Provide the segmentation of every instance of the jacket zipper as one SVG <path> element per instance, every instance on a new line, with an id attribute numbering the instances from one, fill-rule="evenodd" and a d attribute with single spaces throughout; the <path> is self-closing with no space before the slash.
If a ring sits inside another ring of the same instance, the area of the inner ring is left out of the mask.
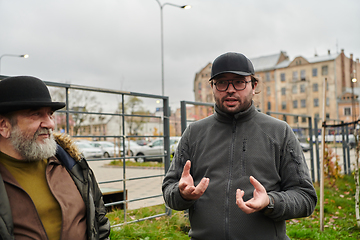
<path id="1" fill-rule="evenodd" d="M 230 187 L 232 179 L 232 169 L 233 161 L 234 155 L 233 157 L 234 149 L 235 136 L 236 130 L 236 120 L 234 117 L 233 121 L 232 130 L 232 135 L 230 151 L 229 168 L 229 172 L 226 190 L 225 201 L 225 238 L 226 240 L 230 239 L 230 228 L 229 219 L 230 209 L 229 205 L 230 199 L 229 200 L 230 192 Z"/>

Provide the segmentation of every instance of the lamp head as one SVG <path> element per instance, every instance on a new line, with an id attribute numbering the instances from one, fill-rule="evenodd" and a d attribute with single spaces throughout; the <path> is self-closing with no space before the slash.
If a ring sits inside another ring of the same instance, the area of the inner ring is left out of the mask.
<path id="1" fill-rule="evenodd" d="M 183 5 L 185 6 L 181 6 L 181 8 L 186 9 L 190 9 L 191 7 L 191 5 Z"/>

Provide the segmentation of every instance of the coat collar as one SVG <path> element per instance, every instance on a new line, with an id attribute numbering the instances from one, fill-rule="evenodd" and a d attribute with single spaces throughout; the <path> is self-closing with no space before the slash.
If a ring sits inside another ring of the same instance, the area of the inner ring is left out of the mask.
<path id="1" fill-rule="evenodd" d="M 216 119 L 222 122 L 233 122 L 234 120 L 237 122 L 244 122 L 248 121 L 254 117 L 257 113 L 257 111 L 254 105 L 254 102 L 252 102 L 251 106 L 246 110 L 242 112 L 239 112 L 233 115 L 234 114 L 229 114 L 222 111 L 218 108 L 216 104 L 215 105 L 215 114 L 214 114 Z"/>

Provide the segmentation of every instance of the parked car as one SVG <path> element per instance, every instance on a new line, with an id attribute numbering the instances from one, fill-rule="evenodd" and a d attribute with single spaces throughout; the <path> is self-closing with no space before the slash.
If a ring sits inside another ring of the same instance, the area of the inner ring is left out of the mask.
<path id="1" fill-rule="evenodd" d="M 80 151 L 81 151 L 86 159 L 95 158 L 101 158 L 102 156 L 102 151 L 100 148 L 92 146 L 90 143 L 86 142 L 85 142 L 77 141 L 79 142 L 75 142 Z"/>
<path id="2" fill-rule="evenodd" d="M 171 157 L 174 157 L 174 152 L 175 154 L 176 149 L 181 138 L 182 137 L 170 137 L 170 151 Z"/>
<path id="3" fill-rule="evenodd" d="M 159 157 L 159 156 L 164 155 L 164 143 L 163 139 L 157 139 L 147 145 L 132 149 L 130 148 L 133 154 L 135 161 L 139 162 L 143 162 L 151 160 L 162 161 L 163 157 Z M 170 154 L 173 155 L 176 149 L 178 142 L 180 139 L 180 137 L 170 137 Z"/>
<path id="4" fill-rule="evenodd" d="M 304 142 L 300 142 L 300 145 L 303 151 L 306 152 L 310 150 L 311 148 L 309 143 Z"/>
<path id="5" fill-rule="evenodd" d="M 149 142 L 145 140 L 136 140 L 136 143 L 141 146 L 144 146 L 148 144 Z"/>
<path id="6" fill-rule="evenodd" d="M 125 155 L 132 156 L 136 155 L 139 150 L 144 146 L 141 146 L 134 141 L 132 140 L 126 140 L 125 143 Z M 123 145 L 121 141 L 120 147 L 120 151 L 122 156 L 123 156 Z"/>
<path id="7" fill-rule="evenodd" d="M 119 156 L 120 151 L 119 147 L 114 144 L 114 143 L 106 141 L 96 141 L 94 142 L 90 142 L 91 145 L 95 147 L 100 148 L 102 151 L 102 156 L 106 158 L 117 156 Z"/>

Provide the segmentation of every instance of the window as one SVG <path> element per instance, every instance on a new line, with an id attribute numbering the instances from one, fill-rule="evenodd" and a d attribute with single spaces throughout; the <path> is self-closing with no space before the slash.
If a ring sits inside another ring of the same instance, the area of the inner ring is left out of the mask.
<path id="1" fill-rule="evenodd" d="M 306 79 L 306 71 L 305 70 L 301 70 L 300 73 L 301 81 L 305 81 Z"/>
<path id="2" fill-rule="evenodd" d="M 297 81 L 298 79 L 298 73 L 299 72 L 295 71 L 293 73 L 293 81 Z"/>
<path id="3" fill-rule="evenodd" d="M 314 107 L 318 107 L 319 105 L 319 100 L 320 99 L 316 98 L 314 100 Z"/>
<path id="4" fill-rule="evenodd" d="M 286 81 L 285 77 L 285 73 L 281 73 L 280 76 L 282 82 L 285 82 Z"/>
<path id="5" fill-rule="evenodd" d="M 302 99 L 301 102 L 301 108 L 306 108 L 306 99 Z"/>
<path id="6" fill-rule="evenodd" d="M 305 92 L 305 84 L 301 84 L 300 87 L 300 92 L 303 93 Z"/>
<path id="7" fill-rule="evenodd" d="M 319 84 L 315 83 L 313 85 L 313 92 L 318 92 L 318 85 Z"/>
<path id="8" fill-rule="evenodd" d="M 351 109 L 349 106 L 348 108 L 344 108 L 344 115 L 347 116 L 351 116 Z"/>
<path id="9" fill-rule="evenodd" d="M 292 87 L 292 93 L 295 93 L 293 94 L 297 93 L 297 87 L 298 86 L 294 85 Z"/>
<path id="10" fill-rule="evenodd" d="M 307 122 L 307 118 L 306 117 L 302 117 L 301 120 L 302 123 L 306 123 Z"/>
<path id="11" fill-rule="evenodd" d="M 326 113 L 326 119 L 330 119 L 330 114 L 328 113 Z"/>
<path id="12" fill-rule="evenodd" d="M 268 107 L 268 110 L 271 110 L 271 102 L 269 102 L 267 103 Z"/>
<path id="13" fill-rule="evenodd" d="M 313 68 L 312 71 L 312 76 L 315 77 L 317 76 L 317 71 L 318 69 L 317 68 Z"/>
<path id="14" fill-rule="evenodd" d="M 282 96 L 286 95 L 286 88 L 284 87 L 282 88 L 281 89 L 281 95 L 284 95 Z"/>
<path id="15" fill-rule="evenodd" d="M 330 99 L 328 98 L 326 98 L 326 106 L 329 106 L 330 104 Z"/>
<path id="16" fill-rule="evenodd" d="M 286 101 L 282 101 L 281 106 L 282 104 L 282 110 L 286 110 Z"/>
<path id="17" fill-rule="evenodd" d="M 317 113 L 313 116 L 318 119 L 319 119 L 319 113 Z"/>
<path id="18" fill-rule="evenodd" d="M 295 108 L 293 109 L 298 108 L 298 102 L 299 101 L 295 100 L 293 102 L 293 108 Z"/>
<path id="19" fill-rule="evenodd" d="M 266 72 L 266 81 L 270 81 L 270 72 Z"/>
<path id="20" fill-rule="evenodd" d="M 269 87 L 267 87 L 267 96 L 270 96 L 271 94 L 271 88 Z"/>
<path id="21" fill-rule="evenodd" d="M 198 85 L 198 90 L 201 90 L 201 82 L 199 82 Z"/>
<path id="22" fill-rule="evenodd" d="M 327 66 L 322 66 L 322 76 L 324 76 L 328 75 L 328 66 L 326 65 Z"/>
<path id="23" fill-rule="evenodd" d="M 294 116 L 294 123 L 298 123 L 298 116 Z"/>

